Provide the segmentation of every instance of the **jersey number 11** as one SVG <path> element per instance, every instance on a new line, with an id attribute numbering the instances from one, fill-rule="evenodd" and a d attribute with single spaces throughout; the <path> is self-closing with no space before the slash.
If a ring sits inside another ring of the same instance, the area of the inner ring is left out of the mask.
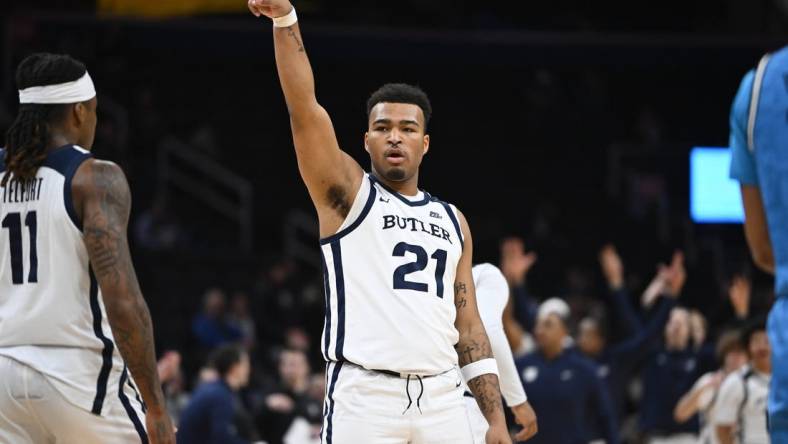
<path id="1" fill-rule="evenodd" d="M 23 257 L 22 234 L 22 219 L 20 213 L 8 213 L 2 222 L 2 227 L 9 230 L 12 277 L 13 284 L 18 285 L 23 284 Z M 27 213 L 23 223 L 28 227 L 30 236 L 30 256 L 29 258 L 30 268 L 27 279 L 28 283 L 37 283 L 37 272 L 38 266 L 36 234 L 37 236 L 37 216 L 35 211 Z"/>

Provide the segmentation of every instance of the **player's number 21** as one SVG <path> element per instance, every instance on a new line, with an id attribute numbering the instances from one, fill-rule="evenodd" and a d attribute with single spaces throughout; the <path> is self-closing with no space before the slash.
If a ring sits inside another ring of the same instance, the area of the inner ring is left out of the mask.
<path id="1" fill-rule="evenodd" d="M 428 261 L 428 254 L 421 246 L 400 242 L 395 246 L 392 254 L 396 257 L 404 257 L 407 252 L 416 255 L 416 261 L 407 263 L 400 266 L 395 269 L 393 277 L 393 285 L 394 289 L 405 289 L 423 292 L 428 292 L 428 284 L 420 282 L 414 282 L 406 279 L 406 275 L 423 270 L 427 267 Z M 444 287 L 443 279 L 446 267 L 447 257 L 447 252 L 439 248 L 429 257 L 436 260 L 436 266 L 435 273 L 437 296 L 443 299 Z"/>

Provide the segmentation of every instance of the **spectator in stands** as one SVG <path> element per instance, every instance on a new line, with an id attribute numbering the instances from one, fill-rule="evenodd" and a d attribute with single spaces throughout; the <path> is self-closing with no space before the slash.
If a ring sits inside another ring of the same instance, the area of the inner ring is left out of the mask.
<path id="1" fill-rule="evenodd" d="M 722 334 L 717 342 L 716 354 L 721 365 L 719 369 L 705 374 L 698 380 L 690 391 L 684 395 L 674 409 L 674 417 L 677 423 L 684 423 L 698 413 L 701 429 L 699 442 L 706 444 L 719 444 L 712 421 L 717 397 L 720 386 L 726 376 L 739 369 L 747 363 L 747 355 L 740 339 L 740 333 L 736 331 L 729 331 Z"/>
<path id="2" fill-rule="evenodd" d="M 716 429 L 719 444 L 731 444 L 738 442 L 745 444 L 770 444 L 770 439 L 767 424 L 767 411 L 766 406 L 772 371 L 769 340 L 764 319 L 760 318 L 753 321 L 742 333 L 742 343 L 746 345 L 749 361 L 743 368 L 728 375 L 720 388 L 714 411 L 713 422 Z"/>
<path id="3" fill-rule="evenodd" d="M 200 385 L 195 391 L 189 404 L 181 415 L 177 436 L 179 444 L 245 444 L 259 439 L 246 414 L 237 395 L 238 391 L 247 385 L 251 369 L 248 354 L 242 347 L 235 345 L 227 345 L 215 350 L 210 361 L 219 376 L 218 380 Z"/>
<path id="4" fill-rule="evenodd" d="M 184 391 L 184 386 L 183 373 L 181 367 L 181 356 L 179 352 L 175 351 L 166 351 L 158 361 L 157 370 L 164 394 L 168 413 L 173 420 L 174 425 L 178 425 L 179 418 L 181 413 L 188 403 L 188 396 Z"/>
<path id="5" fill-rule="evenodd" d="M 247 294 L 242 291 L 235 292 L 230 302 L 230 308 L 227 319 L 229 325 L 241 333 L 241 341 L 248 351 L 254 350 L 256 339 L 256 325 L 249 308 L 249 299 Z"/>
<path id="6" fill-rule="evenodd" d="M 225 310 L 226 298 L 224 293 L 221 289 L 215 288 L 211 288 L 206 291 L 203 301 L 203 307 L 202 312 L 196 315 L 192 322 L 192 331 L 200 346 L 205 350 L 210 350 L 222 345 L 232 342 L 240 341 L 243 337 L 242 332 L 226 321 Z"/>
<path id="7" fill-rule="evenodd" d="M 662 267 L 654 279 L 659 282 L 662 297 L 648 323 L 642 326 L 635 311 L 631 306 L 628 295 L 624 287 L 623 272 L 623 264 L 618 254 L 613 246 L 607 245 L 600 252 L 600 263 L 608 285 L 613 316 L 626 326 L 624 339 L 617 341 L 609 341 L 601 319 L 591 316 L 584 318 L 580 323 L 577 345 L 580 351 L 595 363 L 598 376 L 604 381 L 613 402 L 618 421 L 623 413 L 627 385 L 638 364 L 648 355 L 648 351 L 659 343 L 659 336 L 682 289 L 686 278 L 683 263 L 683 257 L 679 254 L 675 255 L 669 267 Z M 604 424 L 590 424 L 594 438 L 602 438 Z"/>
<path id="8" fill-rule="evenodd" d="M 604 425 L 602 438 L 609 444 L 619 443 L 618 430 L 610 398 L 592 363 L 567 347 L 569 337 L 568 332 L 569 307 L 563 300 L 555 298 L 544 302 L 538 310 L 536 327 L 534 333 L 538 350 L 518 359 L 516 363 L 530 402 L 539 418 L 539 432 L 528 442 L 552 444 L 572 444 L 590 441 L 592 437 L 588 422 L 598 422 Z"/>
<path id="9" fill-rule="evenodd" d="M 302 404 L 306 407 L 302 413 L 305 415 L 296 417 L 283 438 L 283 444 L 321 444 L 321 438 L 320 434 L 322 426 L 322 409 L 325 393 L 325 373 L 311 375 L 309 389 L 306 396 L 309 402 Z"/>
<path id="10" fill-rule="evenodd" d="M 297 327 L 291 327 L 286 330 L 284 343 L 286 348 L 301 351 L 308 354 L 310 350 L 310 337 L 303 328 Z"/>
<path id="11" fill-rule="evenodd" d="M 703 314 L 697 309 L 692 309 L 690 312 L 690 323 L 691 341 L 692 345 L 696 350 L 700 350 L 707 346 L 708 322 Z"/>
<path id="12" fill-rule="evenodd" d="M 264 431 L 264 438 L 272 444 L 280 443 L 297 418 L 302 418 L 311 424 L 322 423 L 322 398 L 317 400 L 309 394 L 312 384 L 309 365 L 306 354 L 302 350 L 290 349 L 285 349 L 280 352 L 278 360 L 278 377 L 276 382 L 269 387 L 265 389 L 266 393 L 264 406 L 257 420 L 260 429 Z"/>
<path id="13" fill-rule="evenodd" d="M 510 300 L 511 310 L 515 320 L 527 331 L 533 331 L 537 312 L 539 305 L 538 301 L 528 293 L 526 286 L 526 276 L 536 262 L 538 256 L 533 252 L 526 253 L 524 243 L 521 238 L 512 237 L 502 240 L 500 251 L 500 268 L 507 280 L 512 296 Z M 509 338 L 511 343 L 513 338 Z"/>
<path id="14" fill-rule="evenodd" d="M 177 218 L 171 209 L 166 198 L 162 196 L 156 198 L 151 207 L 141 213 L 134 222 L 134 238 L 137 246 L 153 251 L 169 250 L 175 248 L 182 240 L 184 231 L 178 222 Z"/>
<path id="15" fill-rule="evenodd" d="M 299 313 L 299 289 L 295 278 L 297 267 L 294 261 L 276 256 L 272 256 L 265 259 L 253 290 L 254 316 L 258 321 L 258 342 L 261 347 L 279 345 L 284 342 L 284 334 L 289 327 L 300 324 L 302 313 Z"/>
<path id="16" fill-rule="evenodd" d="M 690 311 L 685 308 L 677 307 L 671 311 L 670 318 L 666 326 L 664 343 L 652 352 L 643 372 L 643 395 L 641 400 L 640 423 L 641 430 L 648 438 L 650 444 L 674 444 L 695 443 L 697 439 L 698 427 L 697 417 L 680 424 L 675 421 L 673 411 L 680 398 L 690 389 L 699 376 L 699 355 L 691 343 Z"/>

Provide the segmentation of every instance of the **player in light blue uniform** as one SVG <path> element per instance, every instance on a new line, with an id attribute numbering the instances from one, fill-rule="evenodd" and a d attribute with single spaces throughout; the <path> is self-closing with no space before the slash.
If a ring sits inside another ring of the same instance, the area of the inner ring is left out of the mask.
<path id="1" fill-rule="evenodd" d="M 762 58 L 757 68 L 745 75 L 732 107 L 730 119 L 731 132 L 730 143 L 732 154 L 731 177 L 740 182 L 745 214 L 745 234 L 755 262 L 760 268 L 775 275 L 775 290 L 776 300 L 769 317 L 767 328 L 772 351 L 773 375 L 769 392 L 768 408 L 771 438 L 774 443 L 788 443 L 788 46 Z"/>

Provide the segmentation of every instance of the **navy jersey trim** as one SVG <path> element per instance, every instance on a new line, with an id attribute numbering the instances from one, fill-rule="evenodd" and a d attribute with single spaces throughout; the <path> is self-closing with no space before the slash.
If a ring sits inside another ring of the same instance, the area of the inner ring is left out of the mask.
<path id="1" fill-rule="evenodd" d="M 323 421 L 321 425 L 320 434 L 320 440 L 321 444 L 323 443 L 325 428 L 326 430 L 326 420 L 329 408 L 328 405 L 328 399 L 327 394 L 324 394 L 323 407 Z M 327 392 L 329 385 L 329 375 L 330 363 L 326 356 L 326 369 L 324 373 L 324 386 Z"/>
<path id="2" fill-rule="evenodd" d="M 1 148 L 0 149 L 0 173 L 3 173 L 5 170 L 6 169 L 5 164 L 5 150 Z"/>
<path id="3" fill-rule="evenodd" d="M 331 331 L 331 303 L 330 305 L 331 297 L 331 292 L 328 272 L 324 255 L 321 248 L 321 260 L 323 272 L 323 280 L 325 300 L 325 314 L 324 337 L 323 354 L 325 359 L 329 360 L 329 351 Z"/>
<path id="4" fill-rule="evenodd" d="M 337 241 L 357 228 L 366 217 L 374 203 L 377 191 L 373 185 L 372 177 L 370 175 L 370 181 L 372 181 L 370 185 L 370 191 L 364 207 L 359 215 L 354 222 L 344 229 L 333 235 L 327 237 L 320 240 L 320 245 L 325 245 Z"/>
<path id="5" fill-rule="evenodd" d="M 334 410 L 334 404 L 333 395 L 337 380 L 343 364 L 341 361 L 334 363 L 334 366 L 331 378 L 331 383 L 328 392 L 328 409 L 326 417 L 326 425 L 325 429 L 326 435 L 326 444 L 332 444 L 333 439 L 332 435 L 333 429 L 332 419 Z"/>
<path id="6" fill-rule="evenodd" d="M 748 381 L 754 374 L 754 370 L 750 367 L 741 377 L 743 388 L 743 396 L 737 410 L 738 428 L 739 442 L 745 442 L 745 437 L 744 433 L 745 429 L 745 419 L 744 410 L 749 399 L 749 392 Z"/>
<path id="7" fill-rule="evenodd" d="M 124 368 L 120 378 L 118 396 L 127 414 L 134 426 L 140 438 L 142 444 L 149 444 L 147 434 L 141 421 L 136 412 L 133 408 L 128 398 L 124 392 L 124 387 L 126 383 L 128 375 L 126 366 L 124 364 Z"/>
<path id="8" fill-rule="evenodd" d="M 93 321 L 93 328 L 95 336 L 103 343 L 102 358 L 102 365 L 97 379 L 96 388 L 96 394 L 91 412 L 97 415 L 101 415 L 104 402 L 106 396 L 108 380 L 112 365 L 112 360 L 114 349 L 114 343 L 104 335 L 102 328 L 102 316 L 98 296 L 98 285 L 91 266 L 89 269 L 90 285 L 90 304 Z"/>
<path id="9" fill-rule="evenodd" d="M 49 167 L 64 176 L 65 180 L 63 191 L 65 207 L 70 218 L 77 228 L 82 232 L 82 223 L 76 212 L 73 202 L 72 191 L 72 181 L 78 167 L 86 160 L 92 157 L 92 153 L 85 153 L 77 149 L 72 145 L 67 145 L 56 149 L 50 153 L 42 166 Z"/>
<path id="10" fill-rule="evenodd" d="M 448 203 L 440 200 L 436 198 L 432 200 L 441 204 L 445 209 L 454 226 L 458 236 L 462 250 L 464 251 L 464 237 L 462 233 L 460 224 L 458 219 Z"/>
<path id="11" fill-rule="evenodd" d="M 423 199 L 414 202 L 408 199 L 402 195 L 398 192 L 389 187 L 381 181 L 370 174 L 369 176 L 373 183 L 375 183 L 379 185 L 388 192 L 406 204 L 413 207 L 426 205 L 432 201 L 432 197 L 428 193 L 423 191 L 424 195 Z"/>
<path id="12" fill-rule="evenodd" d="M 345 334 L 345 295 L 344 276 L 342 262 L 341 246 L 339 242 L 333 242 L 331 245 L 336 284 L 337 300 L 337 328 L 336 339 L 335 358 L 341 361 L 345 359 L 343 354 Z"/>
<path id="13" fill-rule="evenodd" d="M 133 390 L 135 397 L 140 406 L 141 410 L 143 413 L 147 413 L 147 409 L 146 405 L 143 400 L 142 400 L 138 391 L 136 387 L 133 383 L 131 379 L 130 377 L 127 383 L 129 387 Z"/>

